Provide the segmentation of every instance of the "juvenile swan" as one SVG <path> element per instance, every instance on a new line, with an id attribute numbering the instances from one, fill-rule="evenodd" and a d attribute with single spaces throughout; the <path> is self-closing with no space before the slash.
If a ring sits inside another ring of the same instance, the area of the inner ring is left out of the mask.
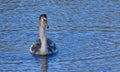
<path id="1" fill-rule="evenodd" d="M 53 41 L 47 38 L 46 37 L 46 28 L 50 28 L 49 27 L 47 23 L 47 15 L 45 14 L 41 14 L 39 18 L 40 24 L 40 28 L 39 26 L 40 30 L 39 28 L 40 36 L 41 37 L 37 40 L 36 41 L 30 48 L 30 53 L 34 55 L 47 55 L 56 53 L 57 51 L 55 44 Z"/>

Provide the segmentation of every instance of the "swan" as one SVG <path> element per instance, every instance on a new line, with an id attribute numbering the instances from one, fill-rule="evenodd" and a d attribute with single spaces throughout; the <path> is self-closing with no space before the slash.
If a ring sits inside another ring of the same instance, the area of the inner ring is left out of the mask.
<path id="1" fill-rule="evenodd" d="M 30 53 L 34 55 L 48 55 L 53 54 L 57 52 L 56 46 L 54 42 L 46 37 L 46 28 L 50 28 L 49 27 L 47 23 L 47 15 L 45 14 L 41 14 L 39 18 L 40 25 L 39 28 L 40 38 L 37 40 L 36 41 L 30 48 Z"/>

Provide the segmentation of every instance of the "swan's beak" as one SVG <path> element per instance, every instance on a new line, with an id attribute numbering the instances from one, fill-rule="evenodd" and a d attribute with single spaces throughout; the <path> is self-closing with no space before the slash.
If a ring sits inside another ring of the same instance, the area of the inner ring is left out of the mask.
<path id="1" fill-rule="evenodd" d="M 46 28 L 49 28 L 49 26 L 46 22 L 46 26 L 45 24 Z"/>
<path id="2" fill-rule="evenodd" d="M 48 28 L 49 28 L 49 26 L 47 22 L 47 20 L 48 19 L 44 18 L 45 23 L 45 27 Z"/>
<path id="3" fill-rule="evenodd" d="M 49 28 L 49 26 L 46 27 Z"/>

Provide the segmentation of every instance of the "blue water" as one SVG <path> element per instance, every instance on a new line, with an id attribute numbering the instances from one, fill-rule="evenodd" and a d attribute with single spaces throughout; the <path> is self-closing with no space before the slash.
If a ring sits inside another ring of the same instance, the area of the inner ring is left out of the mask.
<path id="1" fill-rule="evenodd" d="M 74 0 L 54 0 L 56 1 L 48 0 L 28 0 L 1 0 L 0 3 L 0 72 L 120 72 L 120 1 L 118 0 L 84 0 L 80 1 Z M 48 23 L 50 27 L 47 31 L 47 36 L 55 42 L 57 47 L 59 51 L 58 53 L 52 56 L 43 57 L 41 56 L 33 56 L 29 53 L 29 49 L 35 40 L 39 38 L 39 15 L 44 13 L 48 15 Z"/>

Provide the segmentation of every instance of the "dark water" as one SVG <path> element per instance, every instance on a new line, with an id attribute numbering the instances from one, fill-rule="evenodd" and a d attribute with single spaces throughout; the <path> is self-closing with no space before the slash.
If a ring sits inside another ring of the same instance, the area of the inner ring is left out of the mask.
<path id="1" fill-rule="evenodd" d="M 14 0 L 0 0 L 0 72 L 48 72 L 101 72 L 120 72 L 120 0 L 68 0 L 64 1 L 64 0 Z M 39 31 L 38 30 L 39 26 L 39 22 L 38 18 L 40 14 L 45 13 L 46 13 L 48 16 L 48 22 L 50 27 L 48 30 L 48 34 L 47 36 L 53 40 L 56 44 L 59 51 L 57 54 L 52 56 L 46 57 L 36 56 L 38 57 L 32 56 L 29 52 L 29 48 L 32 44 L 39 36 Z"/>

